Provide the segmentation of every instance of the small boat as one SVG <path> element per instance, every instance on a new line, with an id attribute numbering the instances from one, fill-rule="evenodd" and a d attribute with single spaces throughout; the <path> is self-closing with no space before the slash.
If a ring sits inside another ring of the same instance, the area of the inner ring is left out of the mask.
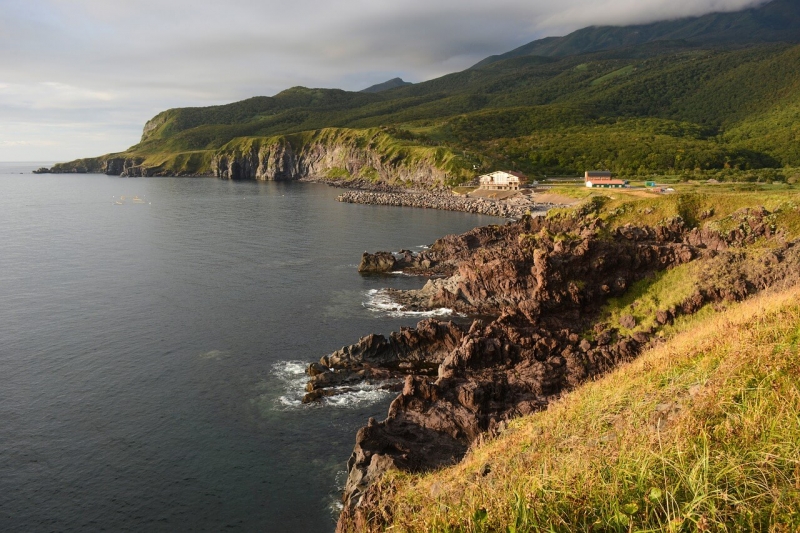
<path id="1" fill-rule="evenodd" d="M 133 203 L 141 204 L 145 203 L 145 201 L 137 196 L 134 196 L 132 200 Z"/>

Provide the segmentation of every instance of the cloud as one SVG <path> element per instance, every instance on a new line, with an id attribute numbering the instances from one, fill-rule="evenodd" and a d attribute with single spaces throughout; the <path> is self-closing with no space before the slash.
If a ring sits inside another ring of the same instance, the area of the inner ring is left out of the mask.
<path id="1" fill-rule="evenodd" d="M 0 146 L 5 147 L 11 147 L 34 146 L 51 146 L 53 143 L 49 141 L 14 141 L 0 140 Z"/>
<path id="2" fill-rule="evenodd" d="M 763 3 L 763 0 L 540 0 L 406 0 L 402 2 L 367 0 L 297 0 L 290 2 L 271 0 L 229 0 L 223 3 L 206 0 L 4 0 L 0 28 L 0 120 L 40 125 L 76 123 L 97 130 L 116 120 L 132 131 L 162 109 L 178 106 L 218 104 L 255 95 L 269 95 L 294 85 L 359 89 L 398 75 L 416 82 L 464 68 L 489 55 L 504 52 L 537 38 L 563 34 L 586 25 L 639 23 L 717 11 L 731 11 Z M 79 151 L 74 157 L 98 154 L 98 146 L 69 144 Z M 138 131 L 127 138 L 116 150 L 121 150 L 138 141 Z"/>

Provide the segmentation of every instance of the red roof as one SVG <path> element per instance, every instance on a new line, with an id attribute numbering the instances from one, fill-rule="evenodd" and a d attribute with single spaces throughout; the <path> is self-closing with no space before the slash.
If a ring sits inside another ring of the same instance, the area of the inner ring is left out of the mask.
<path id="1" fill-rule="evenodd" d="M 593 183 L 601 184 L 618 185 L 625 185 L 625 181 L 617 179 L 599 178 L 591 178 L 586 180 L 587 181 Z"/>

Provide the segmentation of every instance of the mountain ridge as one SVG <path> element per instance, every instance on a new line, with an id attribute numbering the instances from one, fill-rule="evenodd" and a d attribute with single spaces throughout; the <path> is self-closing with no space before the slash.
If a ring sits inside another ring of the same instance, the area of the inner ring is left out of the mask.
<path id="1" fill-rule="evenodd" d="M 360 91 L 360 92 L 365 93 L 375 93 L 393 89 L 395 88 L 408 86 L 414 83 L 404 81 L 401 77 L 397 77 L 392 79 L 385 82 L 373 85 L 367 88 Z"/>
<path id="2" fill-rule="evenodd" d="M 800 42 L 800 3 L 795 0 L 774 0 L 761 6 L 735 12 L 723 13 L 718 12 L 694 17 L 687 17 L 644 24 L 623 26 L 588 26 L 561 37 L 547 37 L 530 42 L 508 52 L 487 57 L 476 64 L 473 68 L 487 65 L 500 60 L 530 55 L 561 56 L 600 51 L 658 41 L 684 41 L 688 46 L 775 42 Z"/>

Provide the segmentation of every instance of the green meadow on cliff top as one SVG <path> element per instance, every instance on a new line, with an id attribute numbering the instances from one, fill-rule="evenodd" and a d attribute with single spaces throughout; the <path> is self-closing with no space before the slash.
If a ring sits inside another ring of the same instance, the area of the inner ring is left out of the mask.
<path id="1" fill-rule="evenodd" d="M 761 179 L 752 169 L 772 169 L 763 178 L 769 181 L 796 180 L 800 172 L 786 168 L 800 166 L 800 57 L 800 7 L 795 0 L 777 0 L 757 9 L 640 26 L 617 28 L 587 28 L 565 37 L 540 40 L 503 55 L 492 57 L 467 70 L 425 82 L 376 93 L 294 87 L 271 97 L 258 97 L 218 107 L 170 109 L 149 121 L 141 142 L 120 155 L 145 160 L 145 165 L 186 173 L 207 173 L 214 154 L 241 150 L 255 139 L 290 142 L 297 152 L 309 142 L 330 142 L 351 142 L 359 138 L 386 163 L 401 165 L 421 149 L 439 151 L 441 156 L 429 163 L 450 173 L 454 183 L 469 180 L 479 171 L 504 167 L 516 168 L 532 175 L 575 174 L 587 169 L 607 168 L 625 177 L 669 173 L 686 177 L 710 172 L 722 179 Z M 82 163 L 97 169 L 98 159 Z"/>

